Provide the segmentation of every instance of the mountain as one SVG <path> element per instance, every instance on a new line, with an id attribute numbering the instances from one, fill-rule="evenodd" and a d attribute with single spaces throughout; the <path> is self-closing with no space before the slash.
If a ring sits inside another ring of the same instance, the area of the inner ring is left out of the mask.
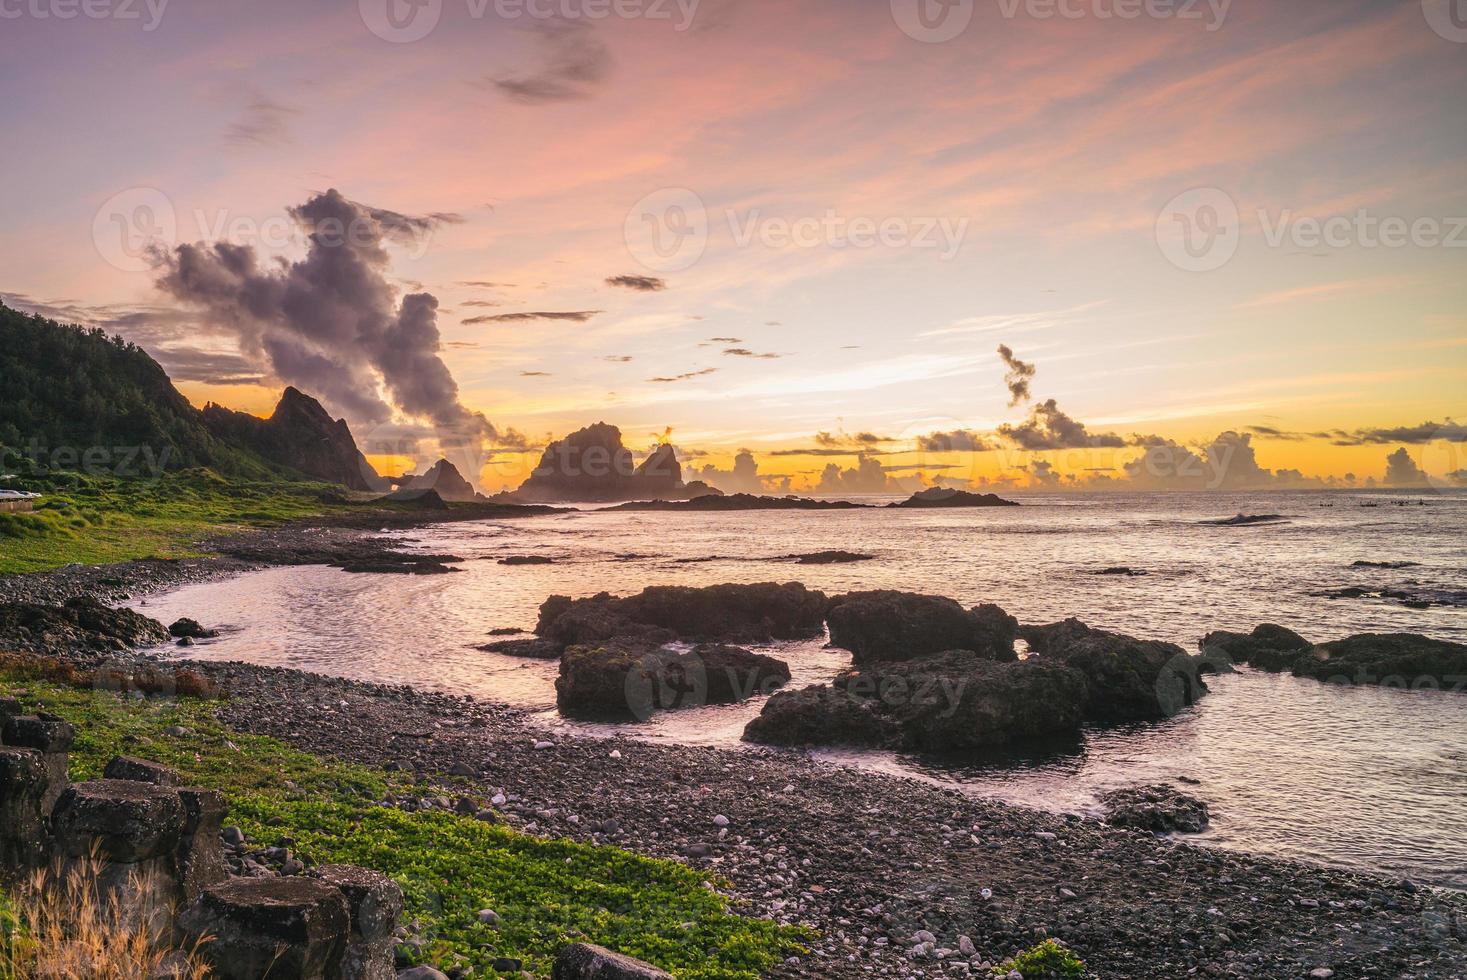
<path id="1" fill-rule="evenodd" d="M 686 499 L 716 492 L 699 480 L 686 485 L 673 446 L 661 444 L 641 465 L 634 465 L 632 453 L 623 444 L 620 431 L 616 426 L 598 422 L 551 443 L 543 452 L 540 462 L 527 480 L 514 493 L 498 495 L 503 499 L 518 502 L 609 502 L 652 499 Z"/>
<path id="2" fill-rule="evenodd" d="M 271 416 L 267 420 L 210 403 L 203 410 L 202 415 L 210 431 L 225 442 L 246 447 L 265 459 L 305 475 L 358 490 L 385 492 L 389 485 L 375 471 L 358 448 L 345 421 L 333 419 L 318 401 L 293 387 L 287 387 Z"/>
<path id="3" fill-rule="evenodd" d="M 89 329 L 19 312 L 0 304 L 0 445 L 30 458 L 36 466 L 48 469 L 102 471 L 119 476 L 156 476 L 158 471 L 207 466 L 226 476 L 253 480 L 313 478 L 364 490 L 387 489 L 357 448 L 345 421 L 332 420 L 317 400 L 289 387 L 269 420 L 211 405 L 200 412 L 176 389 L 160 365 L 142 349 L 100 329 Z"/>
<path id="4" fill-rule="evenodd" d="M 441 459 L 422 474 L 412 477 L 403 483 L 402 490 L 410 493 L 427 490 L 434 490 L 443 501 L 471 502 L 478 499 L 478 495 L 468 480 L 464 478 L 456 467 L 446 459 Z"/>
<path id="5" fill-rule="evenodd" d="M 201 413 L 175 388 L 161 367 L 143 349 L 97 329 L 88 329 L 22 313 L 0 305 L 0 444 L 24 453 L 40 466 L 52 469 L 92 468 L 125 475 L 147 475 L 146 471 L 208 466 L 224 474 L 253 478 L 276 476 L 274 467 L 254 453 L 219 439 L 206 425 Z"/>

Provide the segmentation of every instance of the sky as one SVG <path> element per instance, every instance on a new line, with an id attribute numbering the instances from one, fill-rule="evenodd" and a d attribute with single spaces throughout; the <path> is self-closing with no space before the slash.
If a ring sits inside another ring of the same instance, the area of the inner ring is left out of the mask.
<path id="1" fill-rule="evenodd" d="M 640 450 L 670 439 L 690 469 L 727 488 L 874 490 L 922 485 L 1185 488 L 1460 481 L 1467 470 L 1467 295 L 1467 29 L 1446 2 L 1284 2 L 1129 0 L 641 0 L 259 0 L 248 5 L 176 0 L 1 0 L 0 300 L 123 333 L 157 356 L 188 396 L 266 415 L 287 382 L 322 396 L 387 470 L 421 465 L 444 424 L 493 454 L 478 475 L 486 489 L 518 483 L 548 439 L 604 419 Z M 348 268 L 312 252 L 308 223 L 335 205 L 371 226 Z M 219 295 L 220 241 L 247 249 L 252 271 Z M 1024 398 L 1004 382 L 1016 362 L 1031 370 Z M 326 295 L 341 317 L 300 312 Z M 379 324 L 358 337 L 342 316 Z M 203 265 L 184 276 L 180 247 Z"/>

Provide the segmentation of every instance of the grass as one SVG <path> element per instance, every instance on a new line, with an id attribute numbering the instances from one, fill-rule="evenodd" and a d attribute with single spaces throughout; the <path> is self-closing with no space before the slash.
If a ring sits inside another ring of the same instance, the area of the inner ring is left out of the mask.
<path id="1" fill-rule="evenodd" d="M 274 739 L 233 731 L 216 720 L 212 702 L 147 698 L 33 682 L 0 671 L 0 691 L 63 716 L 78 728 L 71 763 L 73 780 L 96 778 L 107 761 L 117 754 L 133 754 L 176 767 L 190 783 L 219 789 L 230 799 L 230 820 L 260 845 L 289 838 L 295 851 L 312 863 L 355 863 L 389 874 L 405 888 L 406 918 L 421 921 L 428 942 L 418 960 L 443 968 L 472 965 L 476 976 L 500 976 L 490 966 L 497 957 L 517 959 L 536 976 L 548 976 L 554 955 L 566 943 L 584 939 L 657 964 L 683 980 L 749 980 L 800 948 L 805 933 L 764 920 L 738 916 L 706 877 L 679 863 L 645 858 L 615 848 L 536 838 L 500 826 L 441 811 L 409 812 L 373 804 L 388 794 L 416 791 L 408 776 L 309 755 Z M 478 910 L 493 908 L 502 920 L 497 928 L 477 922 Z M 169 738 L 164 731 L 182 725 L 190 734 Z"/>
<path id="2" fill-rule="evenodd" d="M 99 890 L 98 881 L 103 864 L 94 860 L 36 871 L 18 886 L 15 898 L 4 898 L 0 908 L 0 980 L 53 980 L 60 977 L 137 978 L 158 976 L 166 966 L 167 975 L 182 980 L 206 980 L 208 972 L 197 948 L 175 951 L 170 941 L 172 907 L 164 906 L 139 907 L 124 903 L 121 892 Z M 145 891 L 145 879 L 135 871 L 128 886 L 136 895 Z"/>
<path id="3" fill-rule="evenodd" d="M 44 500 L 32 512 L 0 512 L 0 573 L 47 571 L 70 563 L 101 564 L 148 557 L 178 558 L 198 555 L 198 542 L 209 535 L 234 529 L 277 525 L 287 520 L 349 509 L 341 489 L 326 484 L 227 481 L 211 471 L 198 469 L 165 474 L 157 479 L 122 479 L 63 472 L 5 485 L 44 493 Z"/>
<path id="4" fill-rule="evenodd" d="M 1004 962 L 993 970 L 995 976 L 1002 977 L 1016 971 L 1027 980 L 1081 980 L 1085 975 L 1085 964 L 1064 945 L 1051 938 Z"/>

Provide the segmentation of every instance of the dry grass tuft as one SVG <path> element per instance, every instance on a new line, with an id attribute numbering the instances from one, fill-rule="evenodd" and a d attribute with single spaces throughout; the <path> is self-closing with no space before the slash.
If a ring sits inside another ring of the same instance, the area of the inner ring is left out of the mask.
<path id="1" fill-rule="evenodd" d="M 5 905 L 0 903 L 0 980 L 143 980 L 160 976 L 175 980 L 204 980 L 211 975 L 200 956 L 198 947 L 180 950 L 170 946 L 172 909 L 157 909 L 147 915 L 146 902 L 120 899 L 119 894 L 135 896 L 147 893 L 146 882 L 134 871 L 123 890 L 108 890 L 99 885 L 100 862 L 84 861 L 37 872 L 21 883 Z"/>
<path id="2" fill-rule="evenodd" d="M 80 689 L 110 690 L 125 693 L 136 691 L 146 695 L 159 695 L 211 699 L 221 696 L 218 686 L 197 672 L 187 668 L 162 668 L 145 665 L 130 666 L 126 668 L 107 666 L 94 669 L 85 669 L 61 658 L 24 653 L 0 652 L 0 671 L 14 678 L 26 680 L 42 680 Z"/>

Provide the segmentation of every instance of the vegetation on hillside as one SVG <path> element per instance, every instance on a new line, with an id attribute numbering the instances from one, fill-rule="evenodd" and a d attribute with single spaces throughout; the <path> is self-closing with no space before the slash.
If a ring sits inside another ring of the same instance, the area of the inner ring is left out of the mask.
<path id="1" fill-rule="evenodd" d="M 0 573 L 45 571 L 72 563 L 99 564 L 148 557 L 179 558 L 197 554 L 200 538 L 237 528 L 271 526 L 290 519 L 345 510 L 348 506 L 342 488 L 322 483 L 228 480 L 211 470 L 199 469 L 165 474 L 156 479 L 123 479 L 59 472 L 7 482 L 2 485 L 43 493 L 34 512 L 0 512 Z"/>
<path id="2" fill-rule="evenodd" d="M 0 455 L 0 470 L 27 472 L 66 469 L 125 476 L 156 476 L 160 471 L 206 466 L 231 476 L 262 480 L 287 474 L 246 449 L 222 442 L 209 431 L 203 416 L 173 385 L 161 367 L 143 349 L 101 330 L 61 324 L 39 316 L 22 314 L 0 304 L 0 377 L 4 377 L 4 392 L 0 399 Z"/>
<path id="3" fill-rule="evenodd" d="M 440 810 L 410 812 L 378 804 L 384 797 L 425 791 L 406 775 L 311 756 L 276 740 L 233 731 L 216 720 L 212 702 L 189 699 L 125 699 L 111 692 L 65 688 L 0 669 L 0 693 L 19 696 L 29 709 L 45 708 L 64 717 L 78 728 L 71 764 L 73 780 L 97 778 L 109 759 L 124 752 L 171 765 L 191 783 L 220 790 L 230 799 L 230 822 L 264 845 L 288 838 L 294 851 L 312 863 L 353 863 L 392 875 L 406 890 L 406 920 L 419 920 L 427 941 L 417 959 L 443 967 L 472 966 L 476 976 L 500 976 L 491 966 L 496 958 L 517 959 L 535 976 L 548 976 L 554 954 L 566 943 L 587 939 L 655 963 L 684 980 L 751 980 L 797 949 L 805 934 L 765 920 L 739 917 L 701 874 L 676 862 L 647 859 L 616 848 L 536 838 L 502 826 Z M 498 926 L 478 921 L 478 911 L 489 907 L 499 915 Z M 168 736 L 177 725 L 188 734 Z"/>

